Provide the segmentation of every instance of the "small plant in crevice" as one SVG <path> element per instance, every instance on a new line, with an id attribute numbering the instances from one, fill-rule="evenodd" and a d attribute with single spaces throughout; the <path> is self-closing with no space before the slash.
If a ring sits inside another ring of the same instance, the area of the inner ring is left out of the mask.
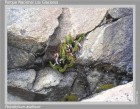
<path id="1" fill-rule="evenodd" d="M 58 47 L 58 52 L 54 54 L 54 62 L 49 61 L 51 62 L 49 62 L 51 67 L 54 69 L 55 69 L 62 73 L 65 72 L 66 69 L 72 67 L 74 65 L 76 58 L 76 52 L 81 48 L 81 44 L 80 43 L 85 37 L 86 36 L 85 33 L 81 33 L 83 34 L 79 34 L 76 39 L 73 38 L 71 34 L 70 34 L 67 36 L 65 36 L 65 42 L 60 44 Z"/>

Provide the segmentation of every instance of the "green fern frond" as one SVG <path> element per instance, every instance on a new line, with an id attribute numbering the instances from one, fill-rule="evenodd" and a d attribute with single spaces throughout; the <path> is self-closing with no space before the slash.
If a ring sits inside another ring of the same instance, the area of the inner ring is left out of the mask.
<path id="1" fill-rule="evenodd" d="M 74 42 L 74 40 L 71 34 L 69 34 L 69 44 L 73 44 Z"/>
<path id="2" fill-rule="evenodd" d="M 68 36 L 65 36 L 65 40 L 66 44 L 69 44 L 69 40 L 70 40 Z"/>
<path id="3" fill-rule="evenodd" d="M 77 41 L 80 42 L 85 38 L 85 33 L 83 33 L 77 36 Z"/>
<path id="4" fill-rule="evenodd" d="M 69 55 L 71 54 L 67 55 L 67 68 L 70 67 L 72 67 L 75 62 L 75 58 L 71 55 Z"/>
<path id="5" fill-rule="evenodd" d="M 50 65 L 53 69 L 58 69 L 51 63 L 53 62 L 49 61 Z"/>
<path id="6" fill-rule="evenodd" d="M 75 45 L 73 49 L 72 48 L 72 53 L 76 52 L 78 49 L 78 43 L 75 43 Z"/>

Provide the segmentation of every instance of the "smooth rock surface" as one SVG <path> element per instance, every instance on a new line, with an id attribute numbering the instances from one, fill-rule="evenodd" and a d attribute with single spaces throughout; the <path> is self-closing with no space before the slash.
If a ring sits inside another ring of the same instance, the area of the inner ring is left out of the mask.
<path id="1" fill-rule="evenodd" d="M 20 35 L 25 38 L 31 37 L 38 42 L 46 42 L 44 41 L 48 40 L 49 36 L 52 35 L 55 29 L 58 25 L 59 23 L 57 18 L 58 18 L 62 11 L 62 9 L 60 8 L 46 8 L 42 7 L 36 8 L 26 8 L 18 7 L 16 8 L 7 8 L 7 26 L 8 30 L 13 32 L 18 35 Z"/>
<path id="2" fill-rule="evenodd" d="M 32 69 L 27 70 L 23 71 L 19 70 L 12 70 L 8 71 L 7 84 L 8 86 L 15 87 L 27 90 L 30 90 L 32 87 L 33 83 L 35 79 L 36 73 L 36 71 Z"/>
<path id="3" fill-rule="evenodd" d="M 108 24 L 96 29 L 96 30 L 92 32 L 87 36 L 85 41 L 84 42 L 81 50 L 77 57 L 77 63 L 84 64 L 84 65 L 87 64 L 95 62 L 108 63 L 110 63 L 115 66 L 123 70 L 125 70 L 131 73 L 132 75 L 133 63 L 133 17 L 131 14 L 130 16 L 124 17 L 110 24 Z"/>
<path id="4" fill-rule="evenodd" d="M 81 101 L 82 102 L 122 102 L 120 103 L 125 102 L 133 102 L 133 82 L 131 82 L 124 85 L 121 85 L 116 87 L 102 92 L 95 96 L 94 96 L 91 98 L 86 99 Z"/>

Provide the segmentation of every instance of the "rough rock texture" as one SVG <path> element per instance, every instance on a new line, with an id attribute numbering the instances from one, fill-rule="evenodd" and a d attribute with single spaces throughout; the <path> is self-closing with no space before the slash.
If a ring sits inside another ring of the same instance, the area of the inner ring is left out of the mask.
<path id="1" fill-rule="evenodd" d="M 16 70 L 12 70 L 8 71 L 8 74 L 7 77 L 8 75 L 7 79 L 8 81 L 7 82 L 8 86 L 19 88 L 27 90 L 30 90 L 32 87 L 33 83 L 35 79 L 36 73 L 36 71 L 32 69 L 28 70 L 24 70 L 26 71 L 18 70 L 20 71 Z"/>
<path id="2" fill-rule="evenodd" d="M 132 15 L 125 17 L 121 18 L 115 22 L 111 23 L 112 24 L 105 25 L 99 28 L 92 32 L 87 36 L 85 42 L 84 40 L 83 46 L 77 58 L 78 59 L 78 63 L 84 64 L 88 64 L 92 62 L 99 62 L 106 63 L 110 63 L 115 66 L 124 69 L 122 70 L 127 70 L 128 72 L 132 72 L 133 64 L 132 66 L 133 56 L 133 46 L 132 48 L 133 42 L 133 16 Z"/>
<path id="3" fill-rule="evenodd" d="M 11 32 L 8 32 L 7 36 L 8 34 L 8 67 L 9 69 L 13 68 L 24 67 L 31 64 L 32 63 L 34 63 L 35 59 L 35 53 L 37 53 L 37 52 L 42 50 L 44 48 L 41 45 L 34 40 L 32 39 L 28 39 L 22 38 L 22 37 Z"/>
<path id="4" fill-rule="evenodd" d="M 21 35 L 23 37 L 27 37 L 25 38 L 31 37 L 35 40 L 39 42 L 44 42 L 48 39 L 50 35 L 52 35 L 55 29 L 58 25 L 58 21 L 57 19 L 61 13 L 62 11 L 62 9 L 60 8 L 44 8 L 38 7 L 40 8 L 8 8 L 7 11 L 7 21 L 8 30 L 13 32 L 14 33 L 18 35 Z"/>
<path id="5" fill-rule="evenodd" d="M 121 85 L 116 87 L 100 93 L 96 95 L 91 98 L 86 99 L 81 101 L 82 102 L 133 102 L 133 82 L 131 82 L 124 85 Z"/>

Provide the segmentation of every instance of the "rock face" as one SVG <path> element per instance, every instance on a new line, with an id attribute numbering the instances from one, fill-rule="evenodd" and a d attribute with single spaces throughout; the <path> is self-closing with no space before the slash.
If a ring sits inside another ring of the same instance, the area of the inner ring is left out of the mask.
<path id="1" fill-rule="evenodd" d="M 134 101 L 133 96 L 133 89 L 134 91 L 133 86 L 133 82 L 131 82 L 124 85 L 121 85 L 116 87 L 103 92 L 96 95 L 94 97 L 83 100 L 80 102 L 132 102 Z"/>
<path id="2" fill-rule="evenodd" d="M 83 46 L 77 58 L 78 59 L 78 63 L 85 64 L 91 63 L 94 62 L 110 63 L 115 66 L 126 70 L 129 72 L 132 72 L 133 67 L 132 62 L 133 64 L 133 16 L 132 15 L 125 17 L 121 18 L 115 22 L 111 23 L 112 24 L 105 25 L 96 29 L 96 30 L 92 32 L 87 36 L 85 42 L 84 40 Z"/>
<path id="3" fill-rule="evenodd" d="M 8 101 L 15 101 L 75 101 L 73 100 L 79 101 L 90 96 L 94 97 L 82 101 L 104 101 L 109 102 L 122 101 L 133 101 L 132 97 L 133 95 L 132 90 L 133 82 L 127 83 L 133 80 L 133 12 L 133 8 L 70 8 L 64 7 L 66 8 L 7 8 L 7 17 L 8 21 L 7 25 L 8 33 L 7 31 L 8 41 L 8 75 L 7 79 L 8 91 Z M 74 66 L 66 70 L 63 74 L 51 68 L 48 61 L 53 61 L 54 53 L 58 53 L 58 44 L 59 44 L 65 41 L 65 35 L 68 35 L 70 32 L 75 39 L 78 34 L 84 33 L 88 33 L 85 38 L 81 43 L 81 46 L 74 56 L 76 55 L 76 62 Z M 96 96 L 93 95 L 99 94 Z"/>

